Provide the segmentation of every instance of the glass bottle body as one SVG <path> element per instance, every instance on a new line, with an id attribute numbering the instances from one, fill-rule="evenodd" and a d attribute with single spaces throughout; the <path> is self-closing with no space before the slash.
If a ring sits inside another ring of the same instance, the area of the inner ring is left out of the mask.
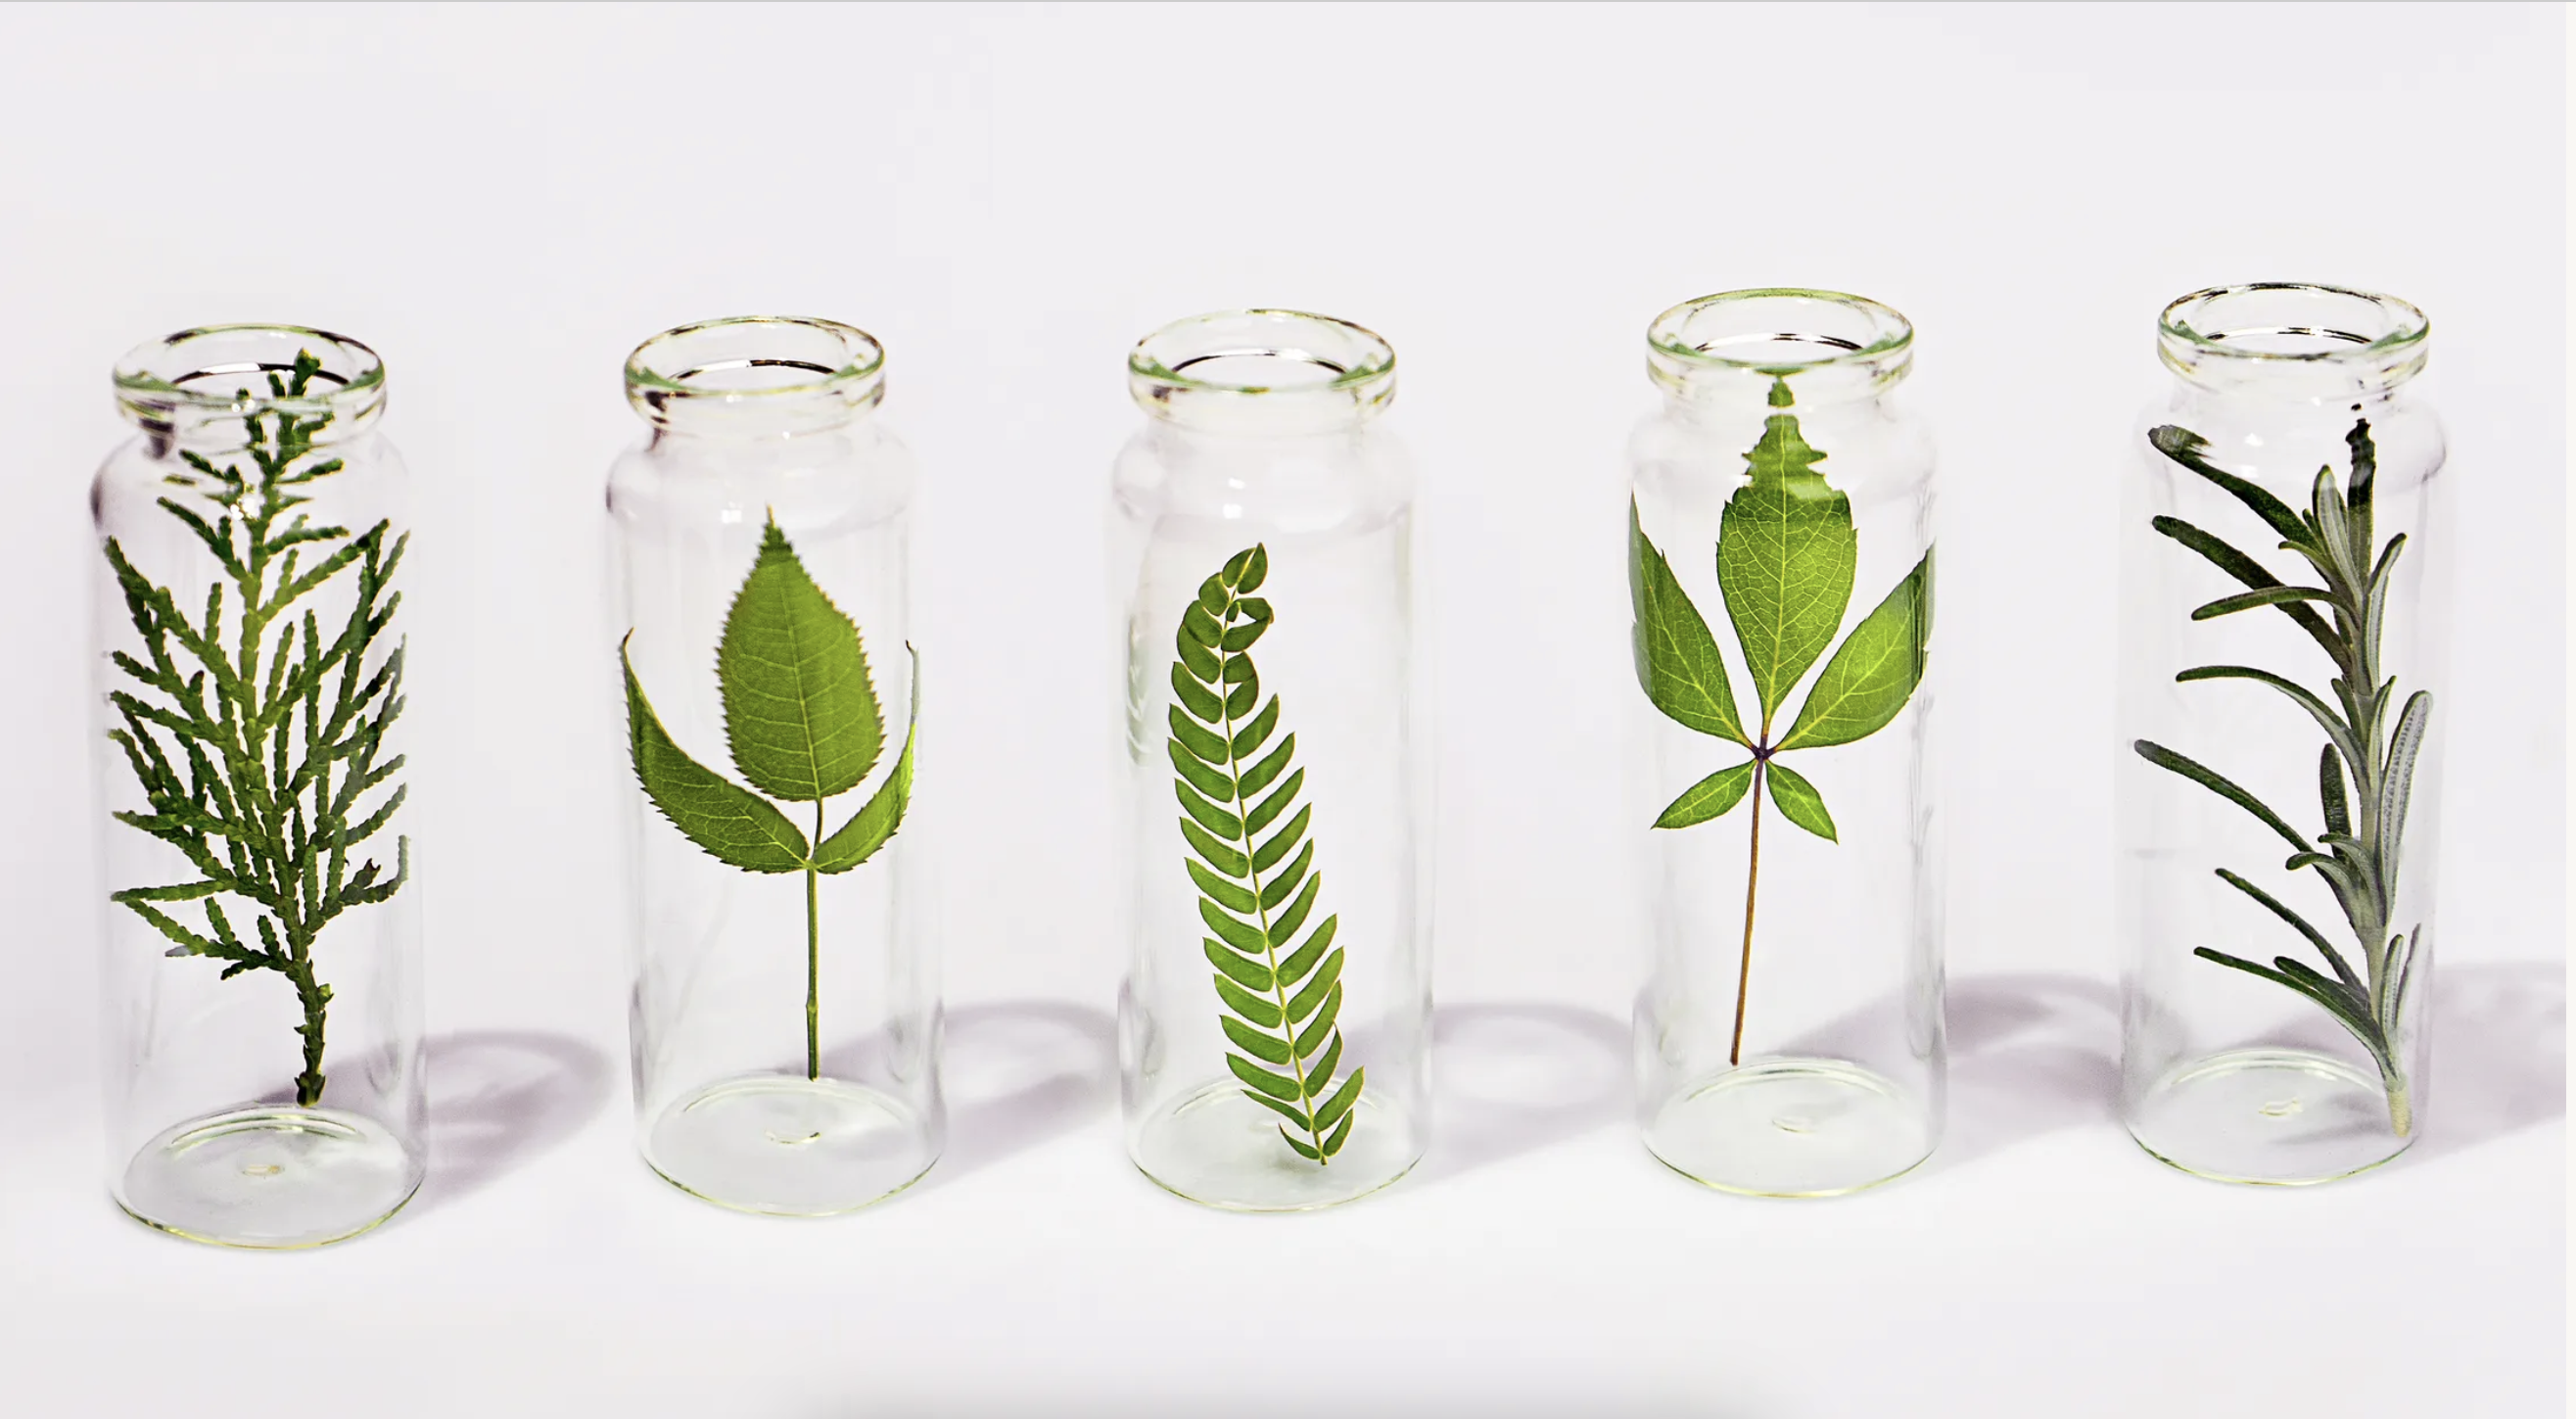
<path id="1" fill-rule="evenodd" d="M 627 821 L 635 972 L 629 1016 L 640 1151 L 661 1176 L 694 1195 L 741 1210 L 792 1216 L 845 1212 L 901 1190 L 932 1166 L 944 1140 L 934 956 L 921 920 L 920 825 L 909 820 L 919 688 L 910 564 L 913 460 L 871 413 L 882 397 L 882 351 L 864 332 L 825 321 L 754 317 L 680 328 L 645 342 L 627 365 L 628 395 L 654 432 L 615 463 L 608 484 L 634 792 Z"/>
<path id="2" fill-rule="evenodd" d="M 2141 422 L 2121 517 L 2121 672 L 2117 804 L 2119 918 L 2125 956 L 2123 1118 L 2147 1151 L 2183 1170 L 2225 1180 L 2295 1184 L 2339 1177 L 2395 1157 L 2420 1130 L 2427 1093 L 2425 1017 L 2433 955 L 2449 559 L 2442 430 L 2405 384 L 2424 362 L 2425 321 L 2402 301 L 2321 287 L 2280 285 L 2216 289 L 2177 300 L 2162 318 L 2159 347 L 2176 383 Z"/>
<path id="3" fill-rule="evenodd" d="M 1679 1172 L 1725 1191 L 1782 1196 L 1831 1195 L 1869 1186 L 1915 1167 L 1936 1145 L 1944 1101 L 1939 820 L 1932 743 L 1940 656 L 1931 654 L 1934 488 L 1929 436 L 1887 397 L 1910 363 L 1911 330 L 1896 312 L 1853 296 L 1777 290 L 1728 293 L 1675 307 L 1650 329 L 1650 368 L 1668 399 L 1632 438 L 1631 626 L 1641 691 L 1631 715 L 1630 812 L 1640 828 L 1653 961 L 1634 1026 L 1641 1120 L 1649 1149 Z"/>
<path id="4" fill-rule="evenodd" d="M 132 351 L 116 371 L 121 409 L 143 432 L 108 458 L 93 483 L 92 508 L 102 547 L 92 587 L 100 714 L 95 744 L 108 901 L 101 921 L 108 1177 L 119 1206 L 149 1225 L 194 1239 L 262 1249 L 319 1245 L 368 1230 L 404 1205 L 425 1173 L 420 928 L 406 787 L 414 770 L 403 680 L 408 492 L 404 464 L 376 428 L 385 393 L 382 362 L 354 340 L 293 326 L 194 329 Z"/>
<path id="5" fill-rule="evenodd" d="M 1393 391 L 1393 352 L 1368 331 L 1319 317 L 1260 310 L 1181 322 L 1145 340 L 1131 359 L 1131 390 L 1151 417 L 1121 453 L 1113 476 L 1112 563 L 1125 652 L 1122 839 L 1130 965 L 1120 998 L 1122 1094 L 1128 1151 L 1142 1172 L 1176 1194 L 1226 1209 L 1279 1212 L 1334 1205 L 1393 1183 L 1421 1157 L 1428 1136 L 1429 947 L 1427 758 L 1415 640 L 1415 490 L 1401 450 L 1371 421 Z"/>

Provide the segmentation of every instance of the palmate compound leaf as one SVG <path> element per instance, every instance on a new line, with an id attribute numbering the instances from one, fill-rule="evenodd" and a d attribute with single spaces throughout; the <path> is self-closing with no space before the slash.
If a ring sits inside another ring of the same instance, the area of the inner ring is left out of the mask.
<path id="1" fill-rule="evenodd" d="M 1750 745 L 1739 718 L 1727 671 L 1707 623 L 1680 586 L 1664 554 L 1644 535 L 1633 500 L 1631 507 L 1630 572 L 1633 617 L 1632 646 L 1639 682 L 1652 704 L 1676 722 L 1692 730 Z"/>
<path id="2" fill-rule="evenodd" d="M 1731 496 L 1722 513 L 1716 556 L 1717 577 L 1766 725 L 1796 684 L 1832 642 L 1851 596 L 1857 564 L 1857 538 L 1848 497 L 1812 468 L 1826 456 L 1803 441 L 1795 415 L 1769 415 L 1762 437 L 1746 455 L 1751 479 Z"/>
<path id="3" fill-rule="evenodd" d="M 1838 841 L 1834 824 L 1819 792 L 1808 780 L 1775 758 L 1770 763 L 1765 772 L 1772 801 L 1791 822 L 1828 841 Z"/>
<path id="4" fill-rule="evenodd" d="M 766 524 L 757 557 L 728 613 L 718 653 L 718 671 L 729 745 L 736 766 L 746 781 L 772 799 L 808 803 L 842 794 L 857 786 L 875 766 L 884 742 L 882 715 L 858 630 L 811 579 L 773 516 Z"/>
<path id="5" fill-rule="evenodd" d="M 1201 942 L 1221 1005 L 1220 1026 L 1232 1045 L 1225 1062 L 1248 1098 L 1282 1117 L 1281 1138 L 1300 1156 L 1325 1166 L 1350 1136 L 1365 1070 L 1334 1084 L 1342 1053 L 1343 951 L 1334 945 L 1339 918 L 1327 914 L 1299 939 L 1317 909 L 1322 882 L 1309 829 L 1312 808 L 1297 805 L 1305 770 L 1294 767 L 1295 735 L 1278 733 L 1282 712 L 1276 694 L 1264 701 L 1250 651 L 1274 621 L 1270 602 L 1250 594 L 1267 579 L 1267 548 L 1258 545 L 1235 555 L 1201 586 L 1176 630 L 1168 745 L 1183 836 L 1192 854 L 1183 863 L 1199 894 L 1199 916 L 1210 934 Z"/>
<path id="6" fill-rule="evenodd" d="M 1785 750 L 1847 744 L 1866 737 L 1889 723 L 1909 700 L 1924 674 L 1930 630 L 1933 552 L 1928 549 L 1908 575 L 1853 629 L 1820 672 L 1778 748 Z"/>

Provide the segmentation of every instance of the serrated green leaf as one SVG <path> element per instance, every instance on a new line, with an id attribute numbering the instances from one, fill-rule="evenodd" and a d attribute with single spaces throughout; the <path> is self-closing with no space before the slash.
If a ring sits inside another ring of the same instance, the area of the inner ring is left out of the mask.
<path id="1" fill-rule="evenodd" d="M 1921 681 L 1928 650 L 1932 553 L 1929 549 L 1912 570 L 1849 634 L 1827 662 L 1778 747 L 1784 749 L 1822 747 L 1856 742 L 1888 724 L 1905 705 Z"/>
<path id="2" fill-rule="evenodd" d="M 1820 794 L 1809 781 L 1775 758 L 1770 763 L 1766 771 L 1771 799 L 1789 821 L 1828 841 L 1838 841 L 1836 830 Z"/>
<path id="3" fill-rule="evenodd" d="M 921 695 L 918 656 L 913 657 L 913 690 L 904 745 L 894 769 L 862 808 L 816 850 L 814 867 L 821 873 L 835 874 L 853 869 L 870 859 L 898 830 L 906 814 L 915 770 L 915 751 Z"/>
<path id="4" fill-rule="evenodd" d="M 1727 813 L 1744 798 L 1754 776 L 1755 760 L 1711 774 L 1687 790 L 1663 811 L 1654 824 L 1658 829 L 1679 829 L 1708 821 Z"/>
<path id="5" fill-rule="evenodd" d="M 1284 1066 L 1291 1063 L 1290 1047 L 1286 1042 L 1258 1031 L 1230 1016 L 1220 1016 L 1220 1025 L 1229 1040 L 1255 1058 L 1270 1064 Z"/>
<path id="6" fill-rule="evenodd" d="M 1630 579 L 1632 598 L 1632 646 L 1639 683 L 1651 703 L 1677 723 L 1701 733 L 1749 744 L 1739 719 L 1725 665 L 1706 622 L 1680 586 L 1662 552 L 1643 534 L 1633 500 L 1631 510 Z"/>
<path id="7" fill-rule="evenodd" d="M 664 818 L 704 851 L 731 866 L 754 872 L 779 873 L 803 869 L 809 848 L 804 834 L 770 803 L 699 764 L 678 747 L 657 718 L 621 646 L 629 720 L 631 761 L 644 792 Z"/>
<path id="8" fill-rule="evenodd" d="M 718 671 L 729 746 L 737 769 L 753 787 L 774 800 L 810 802 L 848 792 L 871 772 L 883 747 L 883 722 L 858 629 L 814 583 L 773 518 L 766 524 L 758 556 L 728 612 L 718 652 Z"/>
<path id="9" fill-rule="evenodd" d="M 1831 644 L 1850 598 L 1857 564 L 1857 539 L 1848 498 L 1812 469 L 1825 456 L 1804 442 L 1795 415 L 1775 414 L 1766 418 L 1764 435 L 1746 455 L 1750 479 L 1732 495 L 1722 512 L 1716 559 L 1718 582 L 1766 721 L 1784 702 L 1790 690 Z"/>

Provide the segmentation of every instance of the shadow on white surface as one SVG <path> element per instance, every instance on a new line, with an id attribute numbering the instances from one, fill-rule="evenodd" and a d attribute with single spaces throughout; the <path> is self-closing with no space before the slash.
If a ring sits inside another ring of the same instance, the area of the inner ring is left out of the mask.
<path id="1" fill-rule="evenodd" d="M 426 1041 L 428 1170 L 423 1186 L 407 1211 L 416 1214 L 469 1195 L 560 1144 L 595 1118 L 610 1095 L 610 1061 L 595 1047 L 566 1035 L 524 1030 L 480 1030 L 439 1035 Z"/>
<path id="2" fill-rule="evenodd" d="M 2434 968 L 2430 1090 L 2423 1139 L 2412 1152 L 2418 1164 L 2566 1115 L 2566 1012 L 2564 963 L 2520 962 Z"/>
<path id="3" fill-rule="evenodd" d="M 1530 1153 L 1631 1116 L 1627 1024 L 1599 1011 L 1542 1003 L 1499 1003 L 1438 1007 L 1434 1020 L 1432 1141 L 1414 1181 L 1427 1183 Z"/>
<path id="4" fill-rule="evenodd" d="M 995 1163 L 1084 1126 L 1115 1105 L 1117 1080 L 1114 1022 L 1105 1011 L 1064 1001 L 1018 1000 L 961 1006 L 945 1014 L 943 1072 L 949 1106 L 949 1132 L 945 1152 L 921 1185 L 927 1188 Z"/>
<path id="5" fill-rule="evenodd" d="M 2049 1132 L 2077 1126 L 2117 1126 L 2120 1048 L 2118 991 L 2112 984 L 2069 973 L 2013 973 L 1960 978 L 1949 983 L 1946 1009 L 1950 1050 L 1950 1118 L 1933 1165 L 1971 1162 Z"/>

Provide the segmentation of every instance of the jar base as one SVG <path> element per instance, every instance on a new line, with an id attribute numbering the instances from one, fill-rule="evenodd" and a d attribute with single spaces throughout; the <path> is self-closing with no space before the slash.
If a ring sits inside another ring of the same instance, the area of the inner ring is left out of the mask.
<path id="1" fill-rule="evenodd" d="M 1894 1082 L 1855 1064 L 1837 1060 L 1786 1058 L 1759 1061 L 1683 1086 L 1658 1109 L 1644 1134 L 1647 1147 L 1660 1161 L 1687 1177 L 1720 1191 L 1765 1197 L 1825 1197 L 1855 1192 L 1890 1180 L 1918 1166 L 1932 1151 L 1934 1139 L 1924 1106 Z"/>
<path id="2" fill-rule="evenodd" d="M 901 1191 L 926 1174 L 938 1154 L 925 1120 L 912 1107 L 875 1089 L 834 1079 L 781 1074 L 730 1077 L 697 1090 L 665 1108 L 648 1129 L 643 1156 L 656 1173 L 690 1195 L 736 1210 L 779 1216 L 824 1216 L 856 1210 Z"/>
<path id="3" fill-rule="evenodd" d="M 343 1110 L 264 1105 L 233 1109 L 176 1125 L 153 1138 L 131 1159 L 113 1195 L 121 1208 L 140 1222 L 173 1235 L 212 1244 L 253 1249 L 295 1249 L 325 1245 L 364 1233 L 389 1218 L 409 1201 L 422 1181 L 424 1167 L 393 1132 L 375 1120 Z"/>
<path id="4" fill-rule="evenodd" d="M 2414 1138 L 2393 1133 L 2387 1095 L 2377 1077 L 2327 1055 L 2302 1049 L 2259 1048 L 2229 1051 L 2186 1062 L 2162 1076 L 2128 1109 L 2128 1130 L 2146 1152 L 2178 1170 L 2213 1180 L 2247 1184 L 2297 1186 L 2332 1181 L 2377 1167 L 2406 1150 Z"/>
<path id="5" fill-rule="evenodd" d="M 1220 1081 L 1174 1099 L 1148 1117 L 1132 1136 L 1131 1158 L 1149 1180 L 1180 1197 L 1222 1210 L 1246 1212 L 1296 1212 L 1332 1207 L 1375 1192 L 1402 1178 L 1418 1161 L 1422 1152 L 1397 1118 L 1362 1094 L 1348 1140 L 1328 1164 L 1319 1165 L 1298 1155 L 1281 1137 L 1281 1116 L 1245 1097 L 1241 1084 Z"/>

